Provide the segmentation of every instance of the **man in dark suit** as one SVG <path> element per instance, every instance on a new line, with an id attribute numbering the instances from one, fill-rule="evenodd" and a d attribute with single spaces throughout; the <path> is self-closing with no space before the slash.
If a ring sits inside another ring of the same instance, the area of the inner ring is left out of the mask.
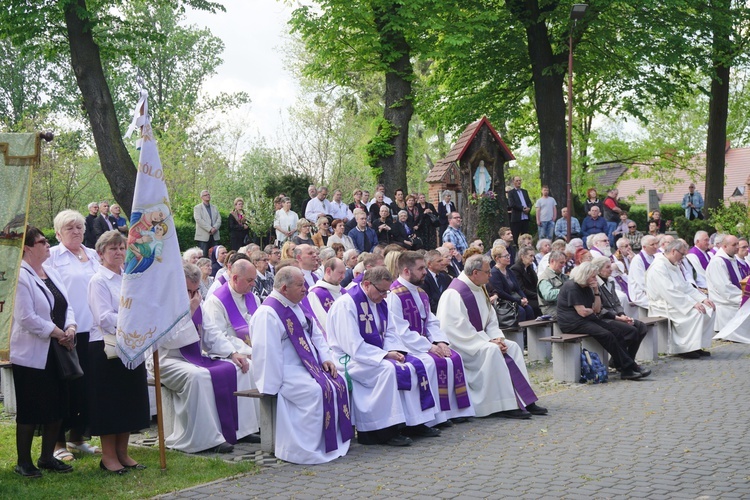
<path id="1" fill-rule="evenodd" d="M 117 220 L 109 214 L 109 205 L 108 201 L 101 201 L 99 204 L 99 214 L 93 222 L 94 241 L 98 240 L 101 235 L 106 232 L 117 228 Z"/>
<path id="2" fill-rule="evenodd" d="M 513 177 L 513 188 L 507 194 L 508 202 L 508 206 L 511 211 L 511 218 L 510 227 L 513 234 L 513 240 L 516 245 L 518 236 L 529 232 L 529 214 L 533 204 L 526 190 L 521 188 L 522 180 L 520 176 Z"/>
<path id="3" fill-rule="evenodd" d="M 425 259 L 428 271 L 425 275 L 424 282 L 422 286 L 428 295 L 430 300 L 430 307 L 433 314 L 436 312 L 440 297 L 450 284 L 452 279 L 450 276 L 445 273 L 446 261 L 439 251 L 435 250 L 431 250 L 425 254 Z"/>
<path id="4" fill-rule="evenodd" d="M 84 245 L 89 248 L 95 248 L 96 238 L 94 232 L 94 223 L 98 215 L 99 208 L 97 202 L 92 202 L 88 204 L 89 214 L 85 217 L 85 222 Z"/>
<path id="5" fill-rule="evenodd" d="M 455 203 L 451 201 L 451 194 L 446 191 L 443 194 L 443 201 L 439 203 L 437 208 L 440 227 L 439 236 L 440 240 L 438 244 L 442 244 L 442 236 L 449 224 L 448 217 L 452 212 L 456 212 L 457 210 Z"/>
<path id="6" fill-rule="evenodd" d="M 457 278 L 463 270 L 462 256 L 456 249 L 455 245 L 450 242 L 446 242 L 437 250 L 444 256 L 446 265 L 445 271 L 453 278 Z"/>

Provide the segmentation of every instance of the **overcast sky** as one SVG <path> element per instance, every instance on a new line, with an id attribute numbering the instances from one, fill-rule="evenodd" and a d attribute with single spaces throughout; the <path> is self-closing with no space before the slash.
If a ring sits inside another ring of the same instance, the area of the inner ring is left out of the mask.
<path id="1" fill-rule="evenodd" d="M 210 95 L 219 92 L 247 91 L 252 99 L 249 117 L 254 127 L 253 136 L 260 135 L 272 141 L 281 122 L 280 114 L 295 102 L 297 89 L 295 78 L 283 68 L 282 52 L 283 38 L 287 32 L 286 24 L 290 17 L 292 8 L 277 0 L 224 0 L 225 13 L 210 14 L 188 10 L 187 23 L 208 27 L 214 35 L 222 39 L 225 45 L 223 56 L 224 63 L 218 68 L 218 72 L 207 84 L 205 89 Z"/>

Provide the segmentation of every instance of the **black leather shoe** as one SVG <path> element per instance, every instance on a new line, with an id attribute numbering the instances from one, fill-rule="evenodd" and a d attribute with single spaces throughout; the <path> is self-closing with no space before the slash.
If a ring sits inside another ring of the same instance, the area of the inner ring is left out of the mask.
<path id="1" fill-rule="evenodd" d="M 441 432 L 439 429 L 428 427 L 423 424 L 419 424 L 421 425 L 407 427 L 401 430 L 401 434 L 410 437 L 435 437 L 440 436 Z"/>
<path id="2" fill-rule="evenodd" d="M 457 417 L 450 420 L 455 424 L 465 423 L 468 422 L 470 417 Z"/>
<path id="3" fill-rule="evenodd" d="M 701 350 L 696 351 L 698 352 L 700 357 L 710 357 L 711 355 L 711 351 Z"/>
<path id="4" fill-rule="evenodd" d="M 41 478 L 42 474 L 40 470 L 32 465 L 34 464 L 26 465 L 19 465 L 21 464 L 15 466 L 14 471 L 17 474 L 23 477 L 30 478 Z"/>
<path id="5" fill-rule="evenodd" d="M 99 466 L 101 470 L 102 470 L 108 473 L 116 475 L 123 475 L 127 473 L 128 473 L 128 469 L 125 467 L 120 468 L 122 469 L 115 470 L 111 470 L 106 467 L 103 463 L 104 462 L 100 460 Z"/>
<path id="6" fill-rule="evenodd" d="M 259 434 L 250 434 L 238 440 L 238 442 L 247 443 L 259 443 L 261 442 L 261 438 Z"/>
<path id="7" fill-rule="evenodd" d="M 401 435 L 397 435 L 383 444 L 390 446 L 398 446 L 396 447 L 410 446 L 413 441 L 409 437 Z"/>
<path id="8" fill-rule="evenodd" d="M 526 407 L 526 411 L 532 414 L 533 415 L 544 415 L 548 414 L 548 410 L 547 409 L 536 404 L 536 402 L 531 404 Z"/>
<path id="9" fill-rule="evenodd" d="M 454 423 L 450 420 L 446 420 L 446 421 L 437 425 L 436 426 L 436 427 L 441 429 L 444 428 L 449 428 L 454 426 Z"/>
<path id="10" fill-rule="evenodd" d="M 651 370 L 642 366 L 638 365 L 633 370 L 641 374 L 641 378 L 645 378 L 649 376 L 651 374 Z"/>
<path id="11" fill-rule="evenodd" d="M 40 460 L 37 461 L 37 466 L 39 469 L 48 470 L 59 473 L 65 473 L 72 472 L 73 468 L 72 466 L 67 464 L 60 460 L 53 458 L 50 462 Z"/>
<path id="12" fill-rule="evenodd" d="M 701 357 L 701 354 L 697 351 L 690 351 L 692 352 L 680 353 L 679 352 L 678 356 L 686 359 L 697 359 Z"/>
<path id="13" fill-rule="evenodd" d="M 234 446 L 226 442 L 224 442 L 209 450 L 210 451 L 217 453 L 224 454 L 230 453 L 234 450 Z"/>
<path id="14" fill-rule="evenodd" d="M 620 373 L 622 374 L 620 375 L 621 379 L 626 380 L 635 380 L 639 379 L 643 376 L 640 372 L 632 370 L 628 370 Z"/>
<path id="15" fill-rule="evenodd" d="M 516 419 L 529 419 L 533 415 L 529 412 L 520 409 L 511 410 L 502 411 L 497 414 L 503 418 Z"/>
<path id="16" fill-rule="evenodd" d="M 127 465 L 123 466 L 127 469 L 132 470 L 144 470 L 147 468 L 146 466 L 139 463 L 137 463 L 133 465 Z"/>

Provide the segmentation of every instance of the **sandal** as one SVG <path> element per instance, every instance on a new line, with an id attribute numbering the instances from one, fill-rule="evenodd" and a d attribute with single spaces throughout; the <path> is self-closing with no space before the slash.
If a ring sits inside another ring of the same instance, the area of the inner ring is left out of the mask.
<path id="1" fill-rule="evenodd" d="M 63 462 L 71 462 L 75 460 L 74 456 L 71 452 L 64 448 L 54 451 L 53 456 L 54 458 Z"/>
<path id="2" fill-rule="evenodd" d="M 83 454 L 96 455 L 102 454 L 101 450 L 98 446 L 92 445 L 85 441 L 78 445 L 71 442 L 67 442 L 67 446 L 69 450 L 73 451 L 77 451 Z"/>

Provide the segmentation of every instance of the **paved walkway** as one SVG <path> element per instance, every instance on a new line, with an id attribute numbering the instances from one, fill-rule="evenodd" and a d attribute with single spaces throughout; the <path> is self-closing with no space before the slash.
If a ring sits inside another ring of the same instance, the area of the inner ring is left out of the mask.
<path id="1" fill-rule="evenodd" d="M 260 473 L 208 484 L 172 494 L 169 498 L 321 498 L 367 497 L 442 498 L 702 498 L 750 498 L 750 346 L 723 343 L 712 348 L 713 357 L 694 360 L 663 358 L 652 365 L 653 375 L 644 381 L 626 382 L 616 377 L 608 385 L 577 385 L 542 398 L 541 403 L 550 409 L 550 416 L 514 421 L 491 417 L 479 419 L 444 430 L 442 437 L 418 440 L 410 448 L 367 447 L 354 444 L 347 456 L 325 465 L 264 467 Z"/>

